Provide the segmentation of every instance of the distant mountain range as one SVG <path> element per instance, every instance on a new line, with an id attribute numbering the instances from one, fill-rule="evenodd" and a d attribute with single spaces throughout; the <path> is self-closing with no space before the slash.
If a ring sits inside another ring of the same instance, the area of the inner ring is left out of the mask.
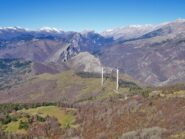
<path id="1" fill-rule="evenodd" d="M 0 59 L 21 59 L 31 61 L 37 64 L 37 73 L 52 72 L 50 73 L 61 72 L 65 70 L 72 69 L 79 71 L 97 72 L 101 72 L 101 66 L 106 66 L 109 72 L 113 68 L 118 67 L 120 71 L 129 75 L 146 85 L 153 85 L 157 86 L 162 85 L 172 84 L 185 81 L 185 20 L 179 19 L 172 22 L 164 23 L 157 25 L 132 25 L 127 27 L 112 29 L 110 29 L 101 33 L 97 33 L 93 31 L 75 32 L 67 32 L 54 28 L 42 28 L 39 30 L 34 31 L 18 27 L 4 27 L 0 28 Z"/>

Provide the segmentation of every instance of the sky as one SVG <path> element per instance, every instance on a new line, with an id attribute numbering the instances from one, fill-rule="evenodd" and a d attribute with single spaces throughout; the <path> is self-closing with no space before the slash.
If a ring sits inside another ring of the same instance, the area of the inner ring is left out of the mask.
<path id="1" fill-rule="evenodd" d="M 185 0 L 0 0 L 0 27 L 15 26 L 31 29 L 38 29 L 42 27 L 52 27 L 59 28 L 65 31 L 73 31 L 94 30 L 98 32 L 108 29 L 113 28 L 136 24 L 157 24 L 163 22 L 171 21 L 175 20 L 179 18 L 185 18 Z"/>

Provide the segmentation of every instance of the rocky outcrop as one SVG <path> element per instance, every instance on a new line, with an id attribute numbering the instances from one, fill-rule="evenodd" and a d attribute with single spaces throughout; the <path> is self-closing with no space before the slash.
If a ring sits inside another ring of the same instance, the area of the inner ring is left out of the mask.
<path id="1" fill-rule="evenodd" d="M 68 66 L 77 71 L 91 72 L 95 72 L 100 73 L 101 71 L 102 66 L 100 60 L 91 54 L 87 52 L 82 52 L 77 55 L 71 58 L 68 62 Z"/>

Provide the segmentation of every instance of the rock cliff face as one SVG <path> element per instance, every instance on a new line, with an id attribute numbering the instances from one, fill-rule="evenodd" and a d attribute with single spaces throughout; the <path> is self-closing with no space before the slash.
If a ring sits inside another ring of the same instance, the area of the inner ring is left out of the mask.
<path id="1" fill-rule="evenodd" d="M 101 72 L 101 68 L 102 66 L 100 60 L 94 56 L 87 52 L 82 52 L 80 53 L 69 60 L 68 65 L 70 67 L 73 69 L 75 69 L 77 71 L 92 72 L 99 73 Z"/>

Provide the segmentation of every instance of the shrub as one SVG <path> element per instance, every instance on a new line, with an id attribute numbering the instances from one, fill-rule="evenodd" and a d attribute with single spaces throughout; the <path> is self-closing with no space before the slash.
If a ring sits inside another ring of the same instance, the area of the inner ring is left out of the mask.
<path id="1" fill-rule="evenodd" d="M 11 118 L 8 114 L 4 120 L 2 120 L 2 124 L 7 124 L 11 122 Z"/>
<path id="2" fill-rule="evenodd" d="M 45 118 L 41 117 L 43 116 L 36 115 L 37 121 L 41 122 L 45 122 L 46 121 Z"/>
<path id="3" fill-rule="evenodd" d="M 11 121 L 17 121 L 17 117 L 15 116 L 11 116 L 10 119 L 11 117 Z"/>
<path id="4" fill-rule="evenodd" d="M 24 122 L 21 120 L 19 125 L 19 129 L 23 129 L 27 130 L 29 126 L 29 123 L 28 122 Z"/>
<path id="5" fill-rule="evenodd" d="M 142 96 L 145 97 L 149 97 L 149 95 L 151 91 L 152 90 L 147 89 L 143 89 L 142 92 Z"/>
<path id="6" fill-rule="evenodd" d="M 70 123 L 65 123 L 63 127 L 66 129 L 69 129 L 70 127 Z"/>
<path id="7" fill-rule="evenodd" d="M 83 78 L 100 78 L 101 77 L 100 74 L 96 73 L 84 72 L 78 72 L 75 74 Z"/>

